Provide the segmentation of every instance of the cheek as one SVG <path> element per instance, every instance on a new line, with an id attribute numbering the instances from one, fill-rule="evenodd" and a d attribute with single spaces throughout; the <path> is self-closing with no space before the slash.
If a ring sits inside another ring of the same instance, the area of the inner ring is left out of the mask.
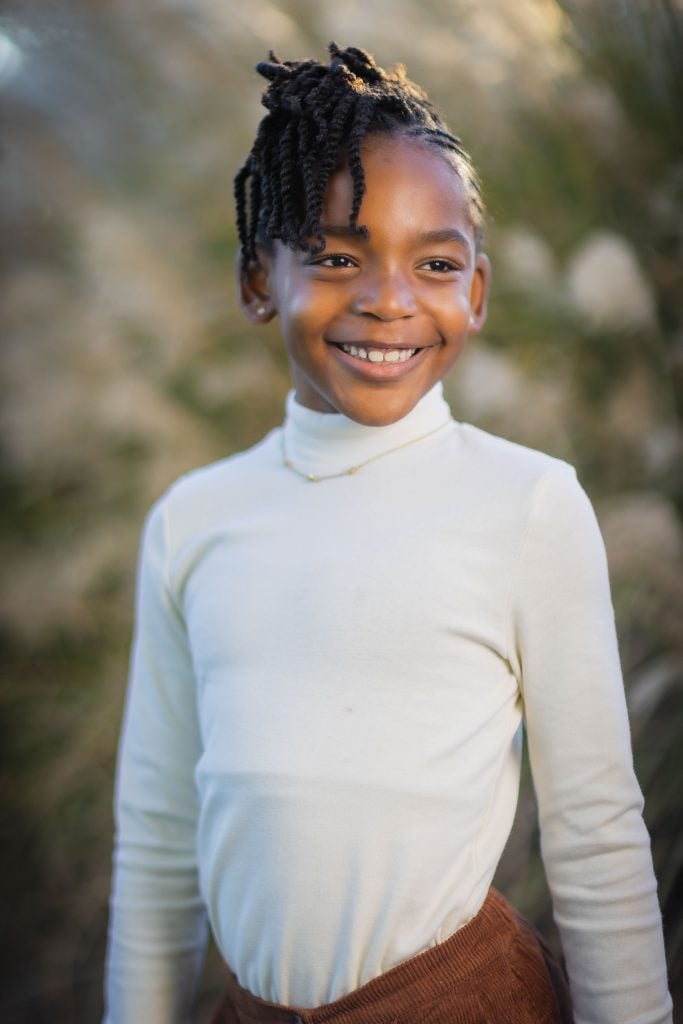
<path id="1" fill-rule="evenodd" d="M 281 305 L 281 319 L 285 319 L 295 329 L 304 329 L 320 320 L 323 304 L 315 289 L 310 282 L 303 281 L 294 284 L 286 290 Z"/>
<path id="2" fill-rule="evenodd" d="M 335 323 L 338 313 L 337 305 L 320 288 L 312 287 L 308 282 L 292 292 L 280 313 L 281 327 L 291 346 L 303 345 L 307 347 L 316 346 L 320 339 L 323 339 Z"/>
<path id="3" fill-rule="evenodd" d="M 445 304 L 448 313 L 453 320 L 468 319 L 470 312 L 469 290 L 463 287 L 459 287 L 451 292 L 446 299 Z"/>
<path id="4" fill-rule="evenodd" d="M 468 295 L 459 290 L 451 295 L 443 303 L 440 313 L 440 321 L 445 332 L 449 334 L 452 341 L 459 335 L 466 333 L 469 327 L 470 317 L 472 310 Z"/>

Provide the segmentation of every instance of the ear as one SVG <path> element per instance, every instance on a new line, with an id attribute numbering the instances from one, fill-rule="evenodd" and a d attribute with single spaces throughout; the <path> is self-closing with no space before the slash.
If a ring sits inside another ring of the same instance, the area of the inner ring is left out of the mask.
<path id="1" fill-rule="evenodd" d="M 243 267 L 241 247 L 236 253 L 235 264 L 239 305 L 248 320 L 255 324 L 261 324 L 269 322 L 276 315 L 276 310 L 272 301 L 270 286 L 270 260 L 267 254 L 259 252 L 259 262 L 249 264 L 247 270 Z"/>
<path id="2" fill-rule="evenodd" d="M 491 266 L 490 261 L 484 253 L 480 253 L 476 256 L 474 272 L 470 289 L 470 312 L 469 333 L 478 333 L 485 324 L 487 313 L 487 307 L 491 278 Z"/>

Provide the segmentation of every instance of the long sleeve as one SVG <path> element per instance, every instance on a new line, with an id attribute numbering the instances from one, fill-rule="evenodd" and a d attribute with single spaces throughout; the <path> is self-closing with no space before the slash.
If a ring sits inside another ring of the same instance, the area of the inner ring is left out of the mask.
<path id="1" fill-rule="evenodd" d="M 509 642 L 522 685 L 531 765 L 539 807 L 542 853 L 569 972 L 577 1024 L 667 1024 L 671 1019 L 660 916 L 648 837 L 642 817 L 642 797 L 633 771 L 630 739 L 604 550 L 592 507 L 570 470 L 559 467 L 546 474 L 537 485 L 510 600 L 514 633 Z"/>
<path id="2" fill-rule="evenodd" d="M 136 637 L 118 780 L 118 829 L 106 1024 L 187 1024 L 206 928 L 196 869 L 220 956 L 247 989 L 267 1001 L 310 1007 L 332 1002 L 458 930 L 482 905 L 509 834 L 519 786 L 519 726 L 525 712 L 541 816 L 544 857 L 567 958 L 579 1024 L 671 1024 L 659 910 L 639 788 L 634 775 L 604 553 L 592 510 L 568 466 L 463 424 L 442 428 L 449 411 L 435 388 L 405 419 L 382 429 L 290 404 L 284 429 L 292 463 L 323 476 L 363 462 L 368 470 L 313 486 L 282 466 L 282 432 L 275 431 L 254 448 L 184 476 L 149 517 L 142 551 Z"/>
<path id="3" fill-rule="evenodd" d="M 168 590 L 166 566 L 166 524 L 163 504 L 151 511 L 145 528 L 139 568 L 136 623 L 128 697 L 119 756 L 116 802 L 116 841 L 106 984 L 105 1024 L 179 1024 L 187 1020 L 206 944 L 206 918 L 199 892 L 196 847 L 198 802 L 193 775 L 200 749 L 193 670 L 183 621 Z"/>

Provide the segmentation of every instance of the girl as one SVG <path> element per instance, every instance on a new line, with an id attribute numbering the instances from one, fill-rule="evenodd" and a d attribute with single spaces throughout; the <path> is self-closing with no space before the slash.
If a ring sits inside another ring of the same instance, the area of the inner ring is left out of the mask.
<path id="1" fill-rule="evenodd" d="M 399 69 L 387 74 L 362 50 L 330 46 L 331 63 L 269 61 L 258 66 L 270 83 L 263 100 L 268 110 L 236 185 L 241 305 L 256 325 L 278 316 L 294 379 L 284 424 L 252 449 L 182 478 L 156 505 L 147 522 L 142 550 L 133 664 L 118 776 L 118 829 L 108 968 L 108 1024 L 166 1024 L 188 1020 L 206 937 L 206 916 L 232 974 L 215 1024 L 298 1021 L 310 1024 L 568 1023 L 573 1017 L 562 974 L 533 930 L 489 887 L 513 820 L 519 780 L 521 723 L 524 718 L 539 806 L 544 859 L 565 952 L 576 1024 L 663 1024 L 671 1019 L 655 883 L 632 760 L 604 555 L 592 509 L 568 465 L 452 420 L 439 384 L 466 342 L 484 324 L 489 281 L 480 190 L 468 156 L 422 91 Z"/>

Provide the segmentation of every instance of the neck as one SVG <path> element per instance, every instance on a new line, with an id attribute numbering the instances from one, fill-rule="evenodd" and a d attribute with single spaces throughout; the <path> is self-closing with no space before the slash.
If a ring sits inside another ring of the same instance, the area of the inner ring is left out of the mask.
<path id="1" fill-rule="evenodd" d="M 350 471 L 424 439 L 451 421 L 450 410 L 443 396 L 440 382 L 426 394 L 406 416 L 392 424 L 376 427 L 360 424 L 339 413 L 325 413 L 306 408 L 298 403 L 292 392 L 287 399 L 287 413 L 282 435 L 285 457 L 300 475 L 321 479 L 333 476 L 351 475 Z"/>

